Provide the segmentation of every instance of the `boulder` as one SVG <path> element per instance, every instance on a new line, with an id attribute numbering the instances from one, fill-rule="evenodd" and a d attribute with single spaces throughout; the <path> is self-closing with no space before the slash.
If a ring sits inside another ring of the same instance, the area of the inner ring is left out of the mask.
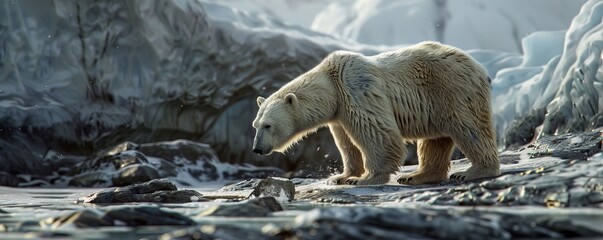
<path id="1" fill-rule="evenodd" d="M 284 210 L 274 197 L 259 197 L 242 202 L 238 203 L 226 204 L 222 204 L 211 207 L 207 209 L 198 215 L 199 217 L 210 216 L 237 217 L 266 217 L 271 213 Z"/>
<path id="2" fill-rule="evenodd" d="M 49 218 L 41 221 L 40 225 L 44 228 L 56 229 L 65 226 L 74 226 L 80 228 L 90 228 L 114 226 L 151 226 L 174 225 L 181 225 L 190 226 L 196 223 L 189 218 L 174 212 L 165 211 L 158 207 L 144 206 L 138 206 L 136 207 L 121 207 L 109 209 L 89 209 L 79 210 L 72 213 L 57 217 Z"/>
<path id="3" fill-rule="evenodd" d="M 203 201 L 207 201 L 200 192 L 192 190 L 178 190 L 173 183 L 166 179 L 159 179 L 143 183 L 117 188 L 106 190 L 88 195 L 77 200 L 77 203 L 85 203 L 104 204 L 115 203 L 138 202 L 178 203 L 194 202 Z"/>
<path id="4" fill-rule="evenodd" d="M 268 196 L 292 202 L 295 196 L 295 184 L 291 181 L 287 179 L 277 178 L 267 178 L 259 181 L 257 185 L 254 189 L 250 196 L 259 197 L 268 197 Z"/>

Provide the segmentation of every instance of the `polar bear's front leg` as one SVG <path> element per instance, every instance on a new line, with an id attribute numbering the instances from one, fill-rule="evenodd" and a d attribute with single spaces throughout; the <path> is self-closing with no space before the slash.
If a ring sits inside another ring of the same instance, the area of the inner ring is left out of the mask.
<path id="1" fill-rule="evenodd" d="M 454 145 L 454 143 L 452 139 L 448 137 L 444 137 L 440 138 L 418 140 L 417 149 L 419 163 L 417 171 L 402 176 L 396 181 L 401 184 L 415 185 L 436 182 L 446 180 L 447 178 L 450 167 L 450 158 Z"/>
<path id="2" fill-rule="evenodd" d="M 334 124 L 329 124 L 329 127 L 336 144 L 340 152 L 343 164 L 343 173 L 335 175 L 330 177 L 327 181 L 328 184 L 344 184 L 347 179 L 351 177 L 357 176 L 361 176 L 364 172 L 364 168 L 362 159 L 362 155 L 360 151 L 353 143 L 345 131 L 340 125 Z"/>
<path id="3" fill-rule="evenodd" d="M 346 184 L 355 185 L 367 185 L 384 184 L 389 182 L 391 174 L 395 173 L 399 168 L 406 156 L 406 147 L 401 136 L 398 131 L 392 128 L 383 130 L 384 126 L 377 124 L 372 125 L 364 126 L 366 128 L 351 135 L 359 145 L 359 149 L 362 151 L 363 161 L 365 172 L 359 177 L 351 177 L 347 179 Z"/>

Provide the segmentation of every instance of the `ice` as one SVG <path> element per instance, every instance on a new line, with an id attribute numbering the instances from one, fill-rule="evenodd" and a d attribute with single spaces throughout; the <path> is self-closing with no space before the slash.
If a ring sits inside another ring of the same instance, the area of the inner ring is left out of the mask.
<path id="1" fill-rule="evenodd" d="M 348 1 L 335 1 L 323 11 L 317 15 L 312 25 L 312 29 L 326 33 L 333 34 L 342 38 L 355 40 L 362 43 L 392 45 L 407 44 L 425 40 L 435 40 L 445 42 L 467 50 L 472 49 L 495 49 L 500 51 L 515 52 L 521 52 L 521 39 L 526 35 L 536 31 L 545 31 L 566 29 L 568 23 L 575 15 L 584 1 L 551 1 L 547 0 L 525 1 L 518 0 L 508 1 L 484 1 L 466 0 L 444 1 L 425 1 L 417 0 L 407 1 L 359 0 L 352 3 Z"/>
<path id="2" fill-rule="evenodd" d="M 502 137 L 510 122 L 516 118 L 528 114 L 531 110 L 546 109 L 548 113 L 545 118 L 542 134 L 552 134 L 573 131 L 582 131 L 591 129 L 602 124 L 600 115 L 603 104 L 599 97 L 603 93 L 601 67 L 601 50 L 603 46 L 601 39 L 603 32 L 603 4 L 599 1 L 589 1 L 582 8 L 580 12 L 573 20 L 567 31 L 536 32 L 524 38 L 522 44 L 525 54 L 521 64 L 514 67 L 504 68 L 496 73 L 496 78 L 492 81 L 493 95 L 493 105 L 499 137 Z"/>

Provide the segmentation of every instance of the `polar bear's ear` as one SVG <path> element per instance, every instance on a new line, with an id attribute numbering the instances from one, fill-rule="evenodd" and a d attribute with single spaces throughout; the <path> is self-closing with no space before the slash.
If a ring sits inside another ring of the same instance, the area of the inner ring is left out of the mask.
<path id="1" fill-rule="evenodd" d="M 256 99 L 257 103 L 258 107 L 259 107 L 263 104 L 266 99 L 260 96 Z"/>
<path id="2" fill-rule="evenodd" d="M 296 95 L 293 93 L 288 93 L 285 97 L 285 102 L 292 105 L 292 106 L 296 106 L 297 104 L 298 99 Z"/>

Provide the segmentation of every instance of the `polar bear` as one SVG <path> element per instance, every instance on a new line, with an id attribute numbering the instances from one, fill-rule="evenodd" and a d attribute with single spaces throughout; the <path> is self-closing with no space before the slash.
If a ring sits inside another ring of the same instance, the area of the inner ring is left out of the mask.
<path id="1" fill-rule="evenodd" d="M 405 142 L 416 140 L 419 162 L 416 172 L 398 178 L 398 183 L 415 185 L 440 181 L 448 179 L 451 152 L 456 143 L 472 164 L 466 171 L 451 174 L 450 179 L 467 180 L 500 175 L 500 166 L 491 113 L 489 77 L 483 67 L 469 56 L 457 48 L 431 41 L 368 57 L 354 52 L 342 51 L 333 52 L 314 68 L 291 81 L 267 98 L 257 97 L 259 110 L 253 123 L 256 133 L 252 151 L 261 155 L 284 151 L 297 141 L 322 126 L 328 126 L 340 151 L 343 163 L 343 172 L 328 179 L 328 183 L 359 185 L 383 184 L 390 181 L 390 175 L 398 171 L 406 155 Z"/>

